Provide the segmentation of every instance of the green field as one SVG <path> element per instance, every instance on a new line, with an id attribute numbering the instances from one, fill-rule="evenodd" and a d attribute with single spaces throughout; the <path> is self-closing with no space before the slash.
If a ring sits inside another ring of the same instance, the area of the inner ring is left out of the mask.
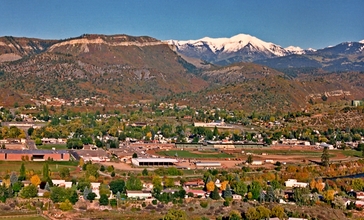
<path id="1" fill-rule="evenodd" d="M 250 152 L 248 153 L 260 154 L 265 153 L 269 155 L 299 155 L 316 156 L 320 156 L 322 155 L 322 151 L 311 151 L 293 150 L 278 150 L 260 149 L 252 150 L 245 150 L 245 153 Z"/>
<path id="2" fill-rule="evenodd" d="M 362 153 L 361 151 L 353 150 L 341 150 L 343 151 L 339 151 L 341 152 L 346 156 L 361 157 L 362 157 Z"/>
<path id="3" fill-rule="evenodd" d="M 28 170 L 41 171 L 43 167 L 43 164 L 47 162 L 50 170 L 53 172 L 57 172 L 58 171 L 63 167 L 71 168 L 70 169 L 71 171 L 76 169 L 78 162 L 70 161 L 43 161 L 39 162 L 29 161 L 24 161 L 25 166 L 26 170 Z M 14 171 L 17 172 L 20 170 L 21 165 L 22 161 L 0 161 L 0 173 L 5 173 Z"/>
<path id="4" fill-rule="evenodd" d="M 162 151 L 156 152 L 160 155 L 165 156 L 169 156 L 174 157 L 177 153 L 178 157 L 179 158 L 234 158 L 234 156 L 226 153 L 214 152 L 205 152 L 201 151 L 194 153 L 196 152 L 190 151 L 174 150 L 171 150 L 167 151 Z"/>
<path id="5" fill-rule="evenodd" d="M 65 144 L 47 144 L 43 145 L 38 145 L 37 148 L 40 149 L 52 150 L 52 148 L 54 148 L 58 150 L 65 150 L 67 149 L 67 145 Z"/>

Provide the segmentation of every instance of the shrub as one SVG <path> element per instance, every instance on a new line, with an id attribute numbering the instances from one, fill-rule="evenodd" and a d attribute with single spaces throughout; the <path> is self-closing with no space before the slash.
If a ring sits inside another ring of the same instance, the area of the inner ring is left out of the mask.
<path id="1" fill-rule="evenodd" d="M 142 207 L 146 207 L 146 203 L 144 201 L 142 204 Z"/>
<path id="2" fill-rule="evenodd" d="M 193 212 L 195 210 L 193 209 L 195 208 L 192 207 L 188 208 L 189 213 L 190 212 Z"/>
<path id="3" fill-rule="evenodd" d="M 152 199 L 152 204 L 155 205 L 157 205 L 158 201 L 154 199 L 153 201 Z"/>
<path id="4" fill-rule="evenodd" d="M 117 205 L 117 200 L 115 199 L 110 199 L 110 201 L 109 202 L 112 207 L 116 207 Z"/>
<path id="5" fill-rule="evenodd" d="M 207 208 L 208 204 L 208 202 L 206 201 L 202 201 L 201 200 L 200 205 L 202 208 Z"/>
<path id="6" fill-rule="evenodd" d="M 223 203 L 223 205 L 227 207 L 228 206 L 230 205 L 230 202 L 227 200 L 226 199 Z"/>

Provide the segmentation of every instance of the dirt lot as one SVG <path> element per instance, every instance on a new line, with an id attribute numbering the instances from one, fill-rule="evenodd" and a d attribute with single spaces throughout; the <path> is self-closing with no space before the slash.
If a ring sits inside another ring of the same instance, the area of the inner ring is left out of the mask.
<path id="1" fill-rule="evenodd" d="M 185 167 L 191 169 L 197 169 L 193 162 L 200 161 L 207 161 L 220 162 L 223 168 L 233 168 L 237 166 L 245 165 L 245 161 L 247 160 L 249 154 L 251 154 L 253 158 L 253 161 L 263 161 L 263 165 L 251 165 L 254 167 L 264 166 L 265 167 L 273 167 L 273 163 L 278 161 L 282 163 L 302 163 L 300 164 L 308 163 L 314 161 L 319 162 L 323 150 L 315 147 L 307 146 L 302 147 L 300 146 L 273 146 L 268 148 L 250 149 L 228 150 L 223 150 L 222 152 L 233 155 L 231 158 L 223 159 L 214 158 L 208 159 L 203 158 L 189 159 L 185 159 L 184 162 L 179 162 L 177 165 L 181 167 Z M 145 168 L 135 168 L 131 167 L 130 163 L 123 163 L 105 162 L 101 164 L 108 165 L 113 165 L 116 169 L 125 170 L 139 170 Z M 331 161 L 343 161 L 350 160 L 353 158 L 345 156 L 342 152 L 338 150 L 339 151 L 330 151 Z M 152 155 L 161 156 L 157 153 L 157 149 L 147 150 L 148 155 Z M 194 151 L 195 154 L 199 152 Z"/>

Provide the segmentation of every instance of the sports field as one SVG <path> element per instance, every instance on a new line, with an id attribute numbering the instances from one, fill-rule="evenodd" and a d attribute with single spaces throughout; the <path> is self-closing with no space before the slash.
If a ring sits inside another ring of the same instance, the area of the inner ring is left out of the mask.
<path id="1" fill-rule="evenodd" d="M 159 155 L 173 157 L 177 156 L 179 158 L 234 158 L 234 156 L 227 153 L 215 152 L 194 151 L 190 151 L 174 150 L 171 150 L 167 151 L 161 151 L 157 152 Z"/>

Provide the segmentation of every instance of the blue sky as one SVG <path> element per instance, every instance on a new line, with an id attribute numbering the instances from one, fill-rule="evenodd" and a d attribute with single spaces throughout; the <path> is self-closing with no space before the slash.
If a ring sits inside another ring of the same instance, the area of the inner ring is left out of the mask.
<path id="1" fill-rule="evenodd" d="M 198 39 L 206 36 L 213 37 L 229 37 L 241 33 L 253 35 L 265 41 L 276 43 L 284 47 L 292 45 L 304 48 L 313 48 L 317 49 L 347 41 L 358 41 L 364 39 L 364 0 L 352 0 L 348 1 L 340 0 L 251 0 L 155 0 L 64 0 L 60 1 L 38 0 L 33 1 L 25 0 L 0 0 L 0 36 L 33 37 L 47 39 L 62 39 L 79 36 L 86 33 L 105 34 L 126 34 L 136 36 L 146 35 L 163 40 L 172 39 L 181 40 Z"/>

